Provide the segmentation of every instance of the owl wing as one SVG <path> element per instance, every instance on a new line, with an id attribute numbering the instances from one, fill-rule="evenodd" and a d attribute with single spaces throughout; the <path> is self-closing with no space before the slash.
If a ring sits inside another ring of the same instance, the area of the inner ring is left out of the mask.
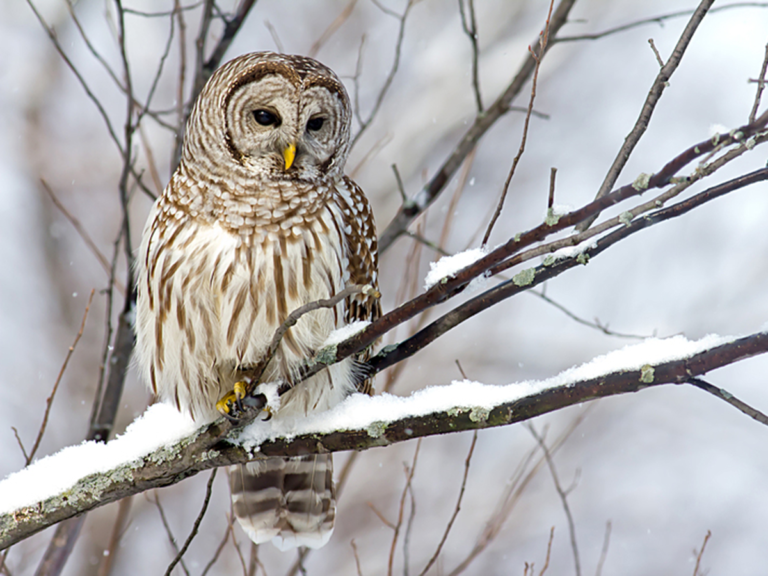
<path id="1" fill-rule="evenodd" d="M 348 271 L 350 284 L 369 285 L 378 292 L 378 259 L 376 230 L 371 207 L 361 188 L 348 177 L 344 177 L 337 188 L 345 224 L 346 239 L 348 247 Z M 361 320 L 373 321 L 381 316 L 381 307 L 379 299 L 367 294 L 357 294 L 346 299 L 345 316 L 346 324 Z M 373 378 L 368 378 L 358 385 L 358 391 L 367 394 L 373 394 Z M 371 356 L 370 347 L 358 356 L 358 360 L 365 361 Z"/>

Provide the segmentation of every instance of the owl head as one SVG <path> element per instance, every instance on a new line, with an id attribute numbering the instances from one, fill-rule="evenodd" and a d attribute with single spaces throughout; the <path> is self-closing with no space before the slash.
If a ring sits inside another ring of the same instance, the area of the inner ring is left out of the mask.
<path id="1" fill-rule="evenodd" d="M 341 176 L 349 149 L 351 116 L 349 96 L 335 73 L 321 63 L 307 57 L 261 52 L 243 55 L 228 62 L 214 73 L 201 92 L 193 108 L 187 127 L 181 161 L 205 164 L 211 170 L 235 171 L 247 176 L 283 180 L 315 181 Z"/>

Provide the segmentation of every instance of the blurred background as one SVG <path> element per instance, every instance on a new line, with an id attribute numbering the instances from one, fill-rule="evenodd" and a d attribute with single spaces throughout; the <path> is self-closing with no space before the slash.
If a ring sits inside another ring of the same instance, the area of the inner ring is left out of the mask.
<path id="1" fill-rule="evenodd" d="M 0 289 L 0 477 L 25 465 L 13 428 L 29 450 L 38 431 L 52 386 L 80 325 L 90 291 L 96 290 L 84 333 L 62 380 L 38 457 L 82 441 L 87 431 L 105 340 L 108 274 L 83 238 L 41 185 L 41 178 L 109 261 L 122 219 L 117 192 L 122 160 L 99 114 L 25 2 L 0 2 L 0 260 L 4 268 Z M 711 573 L 754 574 L 766 563 L 768 504 L 768 429 L 711 396 L 689 386 L 664 386 L 569 409 L 534 420 L 533 424 L 551 443 L 583 417 L 553 457 L 572 512 L 583 574 L 595 574 L 610 521 L 610 540 L 601 574 L 692 573 L 706 532 L 712 531 L 701 566 Z M 574 314 L 626 335 L 699 338 L 710 333 L 737 335 L 765 329 L 768 316 L 768 188 L 764 182 L 736 192 L 681 217 L 632 236 L 588 263 L 549 282 L 545 293 Z M 558 168 L 555 203 L 575 207 L 592 200 L 618 150 L 633 125 L 659 68 L 648 38 L 667 59 L 688 19 L 686 15 L 604 37 L 554 45 L 541 66 L 535 109 L 549 118 L 533 117 L 526 149 L 489 244 L 493 245 L 540 223 L 546 212 L 550 167 Z M 405 24 L 399 68 L 375 118 L 354 147 L 346 169 L 369 195 L 381 231 L 402 203 L 391 167 L 395 163 L 413 196 L 443 162 L 475 117 L 471 44 L 463 31 L 457 2 L 423 0 L 412 6 Z M 524 425 L 479 432 L 460 512 L 432 574 L 450 574 L 470 553 L 510 490 L 520 488 L 519 499 L 487 546 L 463 572 L 469 574 L 523 574 L 526 561 L 543 568 L 551 527 L 555 528 L 548 574 L 575 573 L 566 515 L 546 465 L 525 468 L 526 484 L 514 483 L 516 470 L 538 443 Z M 618 184 L 631 183 L 640 172 L 652 173 L 690 145 L 747 122 L 768 37 L 768 3 L 710 13 L 703 21 Z M 399 394 L 461 378 L 456 359 L 470 379 L 496 385 L 546 377 L 633 342 L 578 323 L 537 296 L 521 294 L 455 329 L 377 384 Z M 389 13 L 370 0 L 259 0 L 223 60 L 257 49 L 312 54 L 340 75 L 367 118 L 392 67 L 404 1 L 380 0 Z M 341 495 L 332 543 L 304 558 L 305 574 L 356 574 L 353 538 L 364 575 L 386 574 L 392 534 L 373 509 L 394 524 L 416 444 L 412 442 L 359 454 Z M 458 177 L 413 229 L 452 252 L 478 245 L 521 139 L 524 114 L 510 111 L 482 140 L 461 187 Z M 423 439 L 394 562 L 394 573 L 419 574 L 434 551 L 456 506 L 471 433 Z M 185 540 L 201 507 L 208 473 L 172 487 L 136 496 L 111 569 L 114 575 L 163 574 L 174 555 L 154 499 L 159 496 L 177 542 Z M 545 21 L 548 1 L 475 0 L 482 98 L 487 108 L 510 81 Z M 122 138 L 126 98 L 89 51 L 71 17 L 66 0 L 36 0 L 36 4 Z M 579 0 L 560 35 L 594 33 L 639 20 L 697 7 L 693 0 Z M 145 100 L 170 34 L 170 16 L 126 13 L 126 40 L 135 94 Z M 387 311 L 420 289 L 435 252 L 403 236 L 381 258 L 381 286 Z M 211 506 L 185 559 L 189 574 L 200 574 L 226 533 L 229 498 L 224 474 L 217 475 Z M 97 574 L 113 527 L 117 504 L 91 512 L 64 574 Z M 758 357 L 712 373 L 707 379 L 760 409 L 768 409 L 768 357 Z M 113 2 L 83 0 L 72 6 L 92 46 L 116 70 L 121 71 Z M 161 188 L 171 175 L 174 134 L 148 117 L 136 142 L 137 168 L 152 189 L 147 158 L 154 158 Z M 180 60 L 178 27 L 152 103 L 158 111 L 176 107 Z M 52 533 L 51 529 L 14 547 L 7 560 L 13 576 L 33 573 Z M 119 432 L 145 409 L 150 395 L 130 371 L 115 430 Z M 766 150 L 759 147 L 720 171 L 707 186 L 766 165 Z M 286 573 L 297 557 L 264 545 L 258 555 L 269 575 Z M 137 188 L 131 198 L 131 227 L 136 247 L 152 199 Z M 209 574 L 241 574 L 242 564 L 230 540 Z M 192 63 L 201 7 L 190 1 L 185 12 L 188 63 Z M 157 13 L 174 9 L 171 1 L 132 0 L 125 8 Z M 351 10 L 339 27 L 317 47 L 318 39 L 345 10 Z M 247 564 L 250 544 L 237 525 L 233 530 Z M 116 279 L 125 281 L 125 261 L 119 258 Z M 513 104 L 527 106 L 528 87 Z M 232 12 L 234 1 L 221 0 L 221 11 Z M 412 516 L 406 551 L 403 547 L 405 525 Z M 335 458 L 338 472 L 349 455 Z M 354 81 L 363 37 L 359 78 Z M 407 325 L 390 338 L 407 336 Z M 123 307 L 117 291 L 114 314 Z"/>

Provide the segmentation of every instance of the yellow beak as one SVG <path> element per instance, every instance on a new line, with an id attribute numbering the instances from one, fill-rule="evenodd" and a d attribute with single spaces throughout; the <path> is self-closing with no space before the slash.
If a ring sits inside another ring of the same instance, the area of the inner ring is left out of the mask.
<path id="1" fill-rule="evenodd" d="M 285 163 L 285 169 L 286 171 L 290 168 L 293 163 L 295 157 L 296 149 L 295 144 L 291 143 L 284 149 L 283 154 L 284 159 Z"/>

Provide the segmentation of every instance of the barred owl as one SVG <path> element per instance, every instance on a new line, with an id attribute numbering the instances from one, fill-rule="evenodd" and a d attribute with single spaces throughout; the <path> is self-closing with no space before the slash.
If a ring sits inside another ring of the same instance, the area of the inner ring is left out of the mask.
<path id="1" fill-rule="evenodd" d="M 180 164 L 148 216 L 138 257 L 137 360 L 146 382 L 160 399 L 170 401 L 202 423 L 218 416 L 216 405 L 262 360 L 274 333 L 292 310 L 307 303 L 332 296 L 350 284 L 377 285 L 377 246 L 372 212 L 363 191 L 342 173 L 350 146 L 350 100 L 339 78 L 326 66 L 306 57 L 254 52 L 228 62 L 213 74 L 197 99 L 187 125 Z M 320 547 L 330 538 L 336 509 L 331 454 L 292 458 L 272 458 L 232 467 L 229 472 L 234 511 L 246 533 L 257 543 L 268 541 L 283 549 L 301 545 Z M 301 363 L 319 349 L 332 331 L 354 321 L 375 319 L 380 313 L 378 301 L 370 293 L 349 297 L 332 309 L 321 309 L 305 315 L 285 334 L 261 381 L 289 383 Z M 347 359 L 294 386 L 283 396 L 275 418 L 295 418 L 333 407 L 357 388 L 370 393 L 370 382 L 359 383 L 355 360 Z"/>

